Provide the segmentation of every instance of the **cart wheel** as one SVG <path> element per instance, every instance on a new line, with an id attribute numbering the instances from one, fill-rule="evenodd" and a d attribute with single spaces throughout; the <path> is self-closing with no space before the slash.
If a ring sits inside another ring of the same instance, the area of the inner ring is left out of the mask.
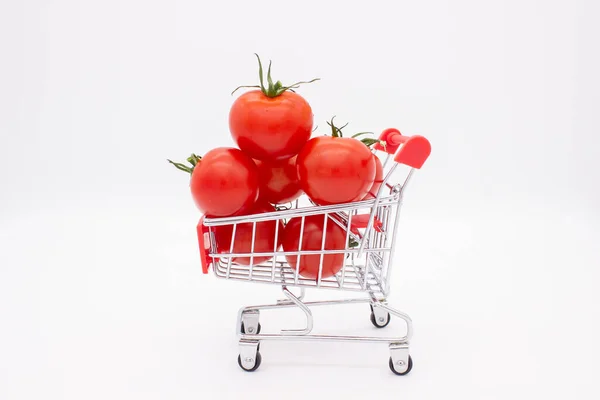
<path id="1" fill-rule="evenodd" d="M 251 334 L 259 334 L 261 330 L 261 325 L 262 324 L 258 323 L 256 332 L 248 333 Z M 242 323 L 241 328 L 241 333 L 244 334 L 246 333 L 244 323 Z"/>
<path id="2" fill-rule="evenodd" d="M 385 317 L 378 316 L 380 317 L 376 318 L 375 314 L 372 310 L 371 314 L 370 319 L 373 325 L 378 328 L 383 328 L 387 326 L 390 322 L 391 318 L 389 312 L 388 314 L 387 312 Z"/>
<path id="3" fill-rule="evenodd" d="M 261 364 L 262 358 L 260 352 L 256 351 L 256 356 L 254 360 L 254 364 L 252 368 L 247 368 L 243 366 L 242 362 L 241 355 L 238 355 L 238 364 L 243 370 L 248 372 L 252 372 L 258 369 Z"/>
<path id="4" fill-rule="evenodd" d="M 395 369 L 394 364 L 392 360 L 392 357 L 389 358 L 389 366 L 391 370 L 394 374 L 399 375 L 401 376 L 406 375 L 412 370 L 413 364 L 411 356 L 409 354 L 408 363 L 408 368 L 403 372 L 399 372 Z"/>

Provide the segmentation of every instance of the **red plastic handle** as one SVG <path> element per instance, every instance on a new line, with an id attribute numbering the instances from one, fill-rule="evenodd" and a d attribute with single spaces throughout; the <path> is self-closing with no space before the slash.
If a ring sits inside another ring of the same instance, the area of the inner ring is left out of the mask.
<path id="1" fill-rule="evenodd" d="M 387 152 L 389 154 L 395 154 L 394 160 L 399 163 L 418 169 L 420 169 L 431 153 L 431 146 L 428 140 L 424 137 L 419 135 L 407 136 L 402 135 L 399 130 L 392 128 L 388 128 L 382 132 L 379 139 L 386 143 L 385 147 L 379 143 L 374 144 L 375 149 Z"/>
<path id="2" fill-rule="evenodd" d="M 379 142 L 374 145 L 375 150 L 384 151 L 390 154 L 395 154 L 401 142 L 398 138 L 402 137 L 400 131 L 394 128 L 388 128 L 383 131 L 380 135 L 379 140 L 385 142 L 385 146 L 381 145 Z"/>
<path id="3" fill-rule="evenodd" d="M 204 217 L 203 215 L 199 221 L 197 225 L 197 234 L 200 253 L 200 257 L 202 269 L 203 274 L 207 274 L 209 268 L 213 261 L 213 259 L 209 256 L 210 250 L 210 244 L 209 231 L 207 227 L 203 225 Z"/>
<path id="4" fill-rule="evenodd" d="M 369 214 L 362 214 L 353 217 L 351 221 L 351 231 L 356 234 L 358 234 L 358 228 L 362 229 L 367 228 L 370 216 Z M 378 232 L 382 232 L 383 223 L 375 216 L 373 224 L 374 229 Z"/>

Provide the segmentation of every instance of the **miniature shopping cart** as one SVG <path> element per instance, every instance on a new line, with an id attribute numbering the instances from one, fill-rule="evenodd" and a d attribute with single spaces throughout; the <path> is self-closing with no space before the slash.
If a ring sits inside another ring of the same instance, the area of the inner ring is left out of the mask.
<path id="1" fill-rule="evenodd" d="M 387 303 L 387 297 L 390 291 L 390 277 L 394 268 L 393 261 L 401 205 L 406 186 L 416 168 L 420 169 L 430 154 L 431 149 L 429 141 L 421 136 L 404 137 L 397 129 L 387 129 L 381 134 L 379 143 L 375 144 L 374 149 L 385 153 L 384 168 L 387 172 L 375 198 L 350 203 L 322 206 L 311 203 L 300 207 L 298 201 L 288 207 L 272 212 L 250 215 L 219 218 L 202 218 L 197 226 L 201 258 L 204 274 L 211 267 L 217 278 L 280 285 L 286 298 L 273 304 L 240 308 L 237 321 L 240 348 L 238 359 L 239 366 L 246 371 L 255 371 L 261 365 L 260 342 L 264 340 L 317 340 L 388 343 L 390 351 L 389 366 L 396 375 L 406 375 L 412 368 L 412 360 L 409 354 L 409 344 L 412 333 L 412 322 L 408 315 L 390 307 Z M 300 238 L 303 231 L 305 218 L 314 215 L 322 216 L 324 225 L 321 250 L 302 250 L 300 244 L 297 251 L 285 251 L 275 245 L 272 252 L 233 253 L 236 225 L 253 223 L 252 240 L 252 251 L 254 247 L 256 224 L 267 221 L 275 221 L 275 243 L 279 243 L 278 236 L 282 234 L 278 223 L 301 217 Z M 317 306 L 368 303 L 371 310 L 371 321 L 375 327 L 382 328 L 388 325 L 391 315 L 404 321 L 406 328 L 404 335 L 396 337 L 381 337 L 311 334 L 313 327 L 313 316 L 310 307 Z M 307 322 L 305 329 L 283 330 L 279 333 L 262 333 L 259 321 L 260 310 L 296 307 L 304 312 Z M 367 294 L 366 298 L 304 302 L 305 288 L 362 292 Z M 305 278 L 286 261 L 286 256 L 316 256 L 320 257 L 319 273 L 316 279 Z M 325 224 L 336 224 L 343 229 L 346 235 L 346 248 L 337 250 L 325 249 L 326 233 Z M 323 257 L 332 254 L 344 254 L 345 260 L 343 267 L 334 276 L 322 277 Z M 214 232 L 220 226 L 232 226 L 231 252 L 217 249 Z M 233 261 L 238 257 L 270 257 L 269 261 L 254 265 L 251 259 L 247 266 Z M 392 177 L 401 164 L 407 170 L 402 183 L 392 183 Z M 289 288 L 299 288 L 301 294 L 295 295 Z"/>

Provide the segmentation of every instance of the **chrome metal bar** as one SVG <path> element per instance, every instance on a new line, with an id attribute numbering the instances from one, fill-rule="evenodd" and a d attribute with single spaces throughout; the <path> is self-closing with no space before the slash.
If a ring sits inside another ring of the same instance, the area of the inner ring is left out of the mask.
<path id="1" fill-rule="evenodd" d="M 369 218 L 369 221 L 366 230 L 367 232 L 373 228 L 373 223 L 375 215 L 376 210 L 379 205 L 380 199 L 381 199 L 380 194 L 382 190 L 382 187 L 380 187 L 377 196 L 374 200 Z M 398 165 L 396 162 L 390 169 L 390 171 L 386 175 L 383 181 L 382 186 L 386 183 L 396 169 Z M 360 243 L 359 255 L 363 255 L 362 254 L 365 245 L 364 240 Z"/>
<path id="2" fill-rule="evenodd" d="M 358 254 L 359 249 L 331 249 L 329 250 L 306 250 L 290 251 L 268 252 L 242 253 L 209 253 L 210 257 L 215 258 L 240 257 L 248 257 L 253 254 L 256 257 L 267 257 L 281 255 L 279 256 L 310 255 L 331 254 L 329 255 L 348 253 L 354 253 Z M 391 247 L 381 248 L 374 247 L 365 249 L 362 253 L 374 253 L 382 251 L 390 251 Z"/>
<path id="3" fill-rule="evenodd" d="M 255 240 L 256 230 L 256 226 L 257 222 L 253 222 L 252 229 L 251 251 L 251 252 L 249 264 L 250 266 L 249 280 L 253 279 L 252 278 L 253 270 L 254 264 L 253 266 L 254 254 Z"/>
<path id="4" fill-rule="evenodd" d="M 260 222 L 272 220 L 278 220 L 300 216 L 320 215 L 324 213 L 335 213 L 349 210 L 353 210 L 372 207 L 376 200 L 376 198 L 348 203 L 323 206 L 315 206 L 279 211 L 268 212 L 251 215 L 230 217 L 206 218 L 203 222 L 205 226 L 213 226 L 230 225 L 234 223 L 248 222 L 253 221 Z M 390 203 L 396 202 L 394 196 L 387 196 L 379 199 L 379 204 Z"/>
<path id="5" fill-rule="evenodd" d="M 288 329 L 282 330 L 282 333 L 287 333 L 291 335 L 305 335 L 311 332 L 313 328 L 313 318 L 311 310 L 297 297 L 287 289 L 287 287 L 283 286 L 282 290 L 284 294 L 289 300 L 292 303 L 298 307 L 304 312 L 307 319 L 307 327 L 303 329 Z"/>
<path id="6" fill-rule="evenodd" d="M 392 260 L 389 256 L 389 252 L 382 252 L 382 259 L 383 263 L 382 270 L 382 290 L 387 294 L 386 288 L 388 287 L 388 272 L 391 267 L 391 260 Z M 386 207 L 385 220 L 386 229 L 390 231 L 390 220 L 393 209 L 390 205 L 390 207 Z M 382 247 L 386 248 L 391 247 L 389 243 L 390 239 L 388 235 L 385 235 L 383 240 Z M 392 237 L 396 235 L 396 227 L 392 227 L 391 230 Z"/>
<path id="7" fill-rule="evenodd" d="M 397 233 L 400 216 L 400 212 L 403 199 L 403 193 L 407 184 L 412 176 L 414 171 L 412 167 L 405 180 L 405 181 L 400 190 L 397 202 L 396 213 L 394 223 L 394 231 Z M 392 260 L 394 256 L 397 237 L 399 235 L 393 234 L 391 241 L 389 255 L 389 259 Z M 389 292 L 391 281 L 391 271 L 396 268 L 388 268 L 386 279 L 387 281 L 385 285 L 384 290 L 386 293 Z"/>
<path id="8" fill-rule="evenodd" d="M 296 268 L 295 275 L 295 284 L 298 284 L 300 265 L 301 267 L 301 260 L 300 260 L 302 252 L 302 242 L 304 230 L 305 222 L 305 216 L 301 216 L 301 225 L 300 232 L 298 240 L 299 240 L 298 249 Z"/>
<path id="9" fill-rule="evenodd" d="M 316 280 L 301 280 L 298 284 L 294 284 L 293 278 L 288 281 L 282 281 L 281 284 L 285 284 L 289 287 L 299 287 L 316 288 Z M 353 283 L 346 282 L 344 286 L 343 290 L 349 292 L 365 292 L 359 282 Z M 339 290 L 339 285 L 334 281 L 324 281 L 319 289 L 335 290 Z M 245 276 L 238 277 L 234 275 L 229 278 L 229 280 L 243 282 L 248 282 L 247 277 Z M 255 278 L 252 282 L 267 285 L 273 285 L 267 278 L 263 280 Z M 368 291 L 381 292 L 380 288 L 371 285 Z"/>
<path id="10" fill-rule="evenodd" d="M 350 299 L 329 300 L 304 302 L 302 303 L 308 307 L 323 306 L 331 305 L 352 304 L 370 303 L 372 299 L 368 298 L 352 298 Z M 240 309 L 239 314 L 251 311 L 256 311 L 270 309 L 274 309 L 287 308 L 295 306 L 295 303 L 292 302 L 288 303 L 284 303 L 268 304 L 249 306 L 244 307 Z"/>
<path id="11" fill-rule="evenodd" d="M 273 283 L 275 280 L 275 268 L 277 256 L 275 255 L 277 252 L 279 242 L 278 241 L 278 237 L 279 221 L 276 221 L 275 230 L 274 250 L 274 254 L 272 258 L 272 279 Z"/>
<path id="12" fill-rule="evenodd" d="M 415 170 L 414 168 L 411 168 L 405 179 L 404 183 L 402 185 L 400 195 L 402 196 L 403 193 L 408 183 L 412 177 Z"/>
<path id="13" fill-rule="evenodd" d="M 306 290 L 303 286 L 301 289 L 301 292 L 299 296 L 297 296 L 298 300 L 302 301 L 303 300 L 305 296 Z"/>
<path id="14" fill-rule="evenodd" d="M 386 153 L 386 157 L 382 166 L 383 166 L 384 169 L 384 171 L 388 163 L 391 158 L 391 155 L 388 153 Z"/>
<path id="15" fill-rule="evenodd" d="M 238 224 L 233 224 L 232 232 L 232 236 L 230 246 L 230 253 L 233 253 L 234 246 L 236 233 L 237 225 Z M 227 278 L 229 277 L 229 273 L 231 268 L 232 261 L 232 257 L 230 257 L 228 262 L 227 271 Z M 217 250 L 216 247 L 215 250 Z"/>
<path id="16" fill-rule="evenodd" d="M 324 340 L 344 342 L 361 342 L 384 343 L 408 343 L 406 336 L 398 337 L 384 337 L 364 336 L 336 335 L 314 334 L 301 335 L 281 334 L 261 334 L 257 335 L 241 335 L 241 339 L 252 338 L 260 338 L 260 340 L 299 340 L 314 341 Z"/>
<path id="17" fill-rule="evenodd" d="M 346 245 L 346 249 L 349 249 L 349 244 L 348 246 L 350 235 L 351 227 L 351 223 L 353 212 L 349 212 L 351 213 L 348 213 L 348 218 L 346 232 L 346 237 L 345 241 Z M 343 287 L 345 278 L 345 269 L 343 266 L 342 271 L 340 287 Z M 351 253 L 345 252 L 345 257 L 343 258 L 346 258 L 346 256 Z M 344 262 L 345 264 L 345 259 Z"/>
<path id="18" fill-rule="evenodd" d="M 321 251 L 320 256 L 319 267 L 317 279 L 317 287 L 320 287 L 321 283 L 323 264 L 326 239 L 327 232 L 327 228 L 328 214 L 326 213 L 324 217 L 324 222 L 322 232 L 322 236 Z"/>

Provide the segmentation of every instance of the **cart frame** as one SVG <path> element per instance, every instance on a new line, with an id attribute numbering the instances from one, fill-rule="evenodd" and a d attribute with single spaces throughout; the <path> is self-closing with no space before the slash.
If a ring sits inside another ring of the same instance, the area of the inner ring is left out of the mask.
<path id="1" fill-rule="evenodd" d="M 201 260 L 204 274 L 211 267 L 218 278 L 258 283 L 280 285 L 285 298 L 273 304 L 242 307 L 238 313 L 236 331 L 239 338 L 238 364 L 244 371 L 254 371 L 261 365 L 260 342 L 266 340 L 332 341 L 378 343 L 387 343 L 390 351 L 389 367 L 396 375 L 407 375 L 412 368 L 412 359 L 409 353 L 409 346 L 413 331 L 412 320 L 408 315 L 387 305 L 401 208 L 405 189 L 416 169 L 420 169 L 432 151 L 429 141 L 421 136 L 404 136 L 395 128 L 384 130 L 373 150 L 386 152 L 384 168 L 388 170 L 375 198 L 351 203 L 322 206 L 313 204 L 300 208 L 298 202 L 277 211 L 251 215 L 217 218 L 201 218 L 197 226 Z M 387 326 L 392 316 L 403 320 L 406 328 L 403 335 L 387 337 L 311 334 L 314 322 L 311 308 L 317 306 L 364 304 L 369 304 L 371 309 L 371 321 L 377 329 Z M 286 329 L 278 333 L 261 333 L 260 311 L 292 307 L 302 310 L 306 318 L 306 327 L 302 329 Z M 306 216 L 323 215 L 322 249 L 302 250 L 301 245 Z M 285 251 L 279 248 L 279 222 L 301 217 L 300 242 L 296 251 Z M 367 297 L 336 300 L 304 301 L 306 288 L 366 293 Z M 272 252 L 255 252 L 256 225 L 262 223 L 271 223 L 275 221 L 275 245 Z M 347 246 L 343 249 L 325 249 L 327 223 L 333 223 L 345 230 Z M 319 269 L 317 278 L 305 278 L 289 263 L 295 260 L 298 266 L 302 257 L 319 256 Z M 234 252 L 236 229 L 243 224 L 252 224 L 252 239 L 250 252 Z M 230 250 L 218 249 L 213 229 L 228 225 L 233 226 Z M 343 255 L 344 261 L 340 271 L 331 276 L 323 276 L 324 258 Z M 390 184 L 391 178 L 401 164 L 409 167 L 402 184 Z M 271 258 L 264 263 L 253 263 L 254 257 Z M 291 287 L 300 289 L 300 295 L 292 294 Z M 234 259 L 247 260 L 237 264 Z M 350 247 L 351 240 L 357 247 Z"/>

